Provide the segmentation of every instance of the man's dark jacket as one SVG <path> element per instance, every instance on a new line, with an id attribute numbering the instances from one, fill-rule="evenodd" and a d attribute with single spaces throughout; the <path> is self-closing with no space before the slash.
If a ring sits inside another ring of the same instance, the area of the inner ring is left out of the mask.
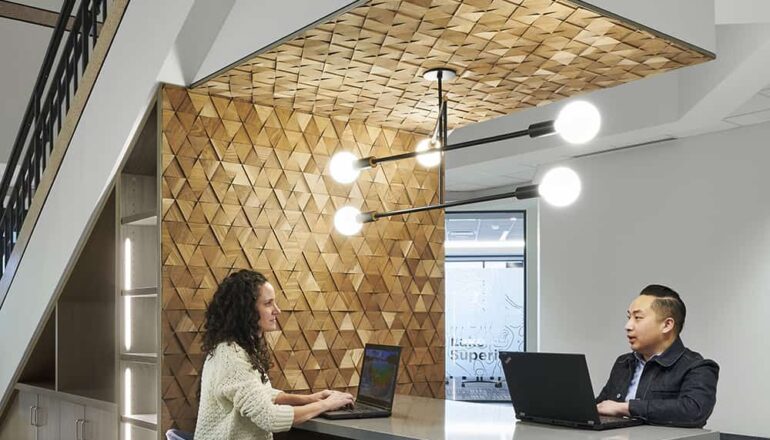
<path id="1" fill-rule="evenodd" d="M 715 406 L 719 366 L 714 361 L 703 358 L 700 354 L 687 349 L 679 338 L 664 352 L 646 363 L 637 389 L 636 398 L 628 402 L 631 416 L 640 418 L 648 423 L 653 424 L 684 427 L 703 427 Z M 624 401 L 638 361 L 632 352 L 619 356 L 611 371 L 609 380 L 596 399 L 597 403 L 607 400 Z"/>

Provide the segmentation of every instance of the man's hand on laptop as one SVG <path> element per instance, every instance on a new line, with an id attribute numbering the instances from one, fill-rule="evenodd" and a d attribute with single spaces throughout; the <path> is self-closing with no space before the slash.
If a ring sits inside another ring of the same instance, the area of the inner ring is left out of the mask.
<path id="1" fill-rule="evenodd" d="M 598 414 L 606 416 L 615 416 L 617 417 L 630 416 L 629 407 L 628 402 L 618 402 L 610 400 L 606 400 L 601 402 L 597 405 Z"/>

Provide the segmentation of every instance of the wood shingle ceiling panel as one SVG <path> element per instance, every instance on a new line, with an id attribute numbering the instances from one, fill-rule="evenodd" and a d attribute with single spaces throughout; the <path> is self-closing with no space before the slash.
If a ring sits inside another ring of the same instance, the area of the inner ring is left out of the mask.
<path id="1" fill-rule="evenodd" d="M 423 79 L 422 73 L 430 68 L 447 66 L 456 70 L 460 76 L 447 84 L 450 128 L 490 119 L 524 108 L 545 104 L 578 94 L 618 85 L 659 73 L 708 61 L 714 55 L 615 16 L 608 16 L 581 3 L 564 0 L 373 0 L 297 37 L 251 59 L 201 85 L 198 90 L 225 97 L 245 98 L 259 105 L 286 107 L 307 113 L 426 133 L 434 129 L 436 114 L 436 85 Z"/>

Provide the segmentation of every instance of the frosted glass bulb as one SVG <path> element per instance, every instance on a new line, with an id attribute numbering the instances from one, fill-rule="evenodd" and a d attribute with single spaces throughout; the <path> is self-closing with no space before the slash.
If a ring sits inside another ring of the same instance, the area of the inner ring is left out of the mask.
<path id="1" fill-rule="evenodd" d="M 417 161 L 423 166 L 428 168 L 438 166 L 441 162 L 441 152 L 437 151 L 435 152 L 420 154 L 416 156 Z M 417 145 L 415 150 L 418 152 L 441 148 L 441 143 L 430 138 L 427 138 L 420 141 Z"/>
<path id="2" fill-rule="evenodd" d="M 538 190 L 541 197 L 548 203 L 557 207 L 564 207 L 572 204 L 579 197 L 581 190 L 581 182 L 579 177 L 576 172 L 569 168 L 565 167 L 557 167 L 548 171 L 544 176 L 539 185 Z"/>
<path id="3" fill-rule="evenodd" d="M 359 218 L 361 212 L 357 209 L 351 206 L 346 206 L 337 211 L 334 217 L 334 225 L 336 230 L 341 234 L 350 236 L 359 232 L 362 228 L 363 224 Z"/>
<path id="4" fill-rule="evenodd" d="M 601 126 L 601 116 L 597 108 L 592 104 L 586 101 L 575 101 L 566 105 L 559 113 L 555 122 L 555 131 L 566 141 L 573 144 L 582 144 L 594 139 L 598 133 Z"/>
<path id="5" fill-rule="evenodd" d="M 337 182 L 345 184 L 351 183 L 357 179 L 360 173 L 360 169 L 355 166 L 358 159 L 355 155 L 349 152 L 344 151 L 336 153 L 332 158 L 329 165 L 332 178 Z"/>

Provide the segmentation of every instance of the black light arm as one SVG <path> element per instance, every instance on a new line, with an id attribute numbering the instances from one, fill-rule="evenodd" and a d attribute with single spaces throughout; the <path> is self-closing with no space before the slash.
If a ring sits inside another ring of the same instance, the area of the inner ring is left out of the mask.
<path id="1" fill-rule="evenodd" d="M 443 140 L 441 139 L 444 134 L 442 128 L 442 122 L 446 114 L 447 108 L 446 101 L 443 101 L 441 105 L 436 125 L 435 125 L 433 133 L 431 135 L 431 139 L 441 141 L 443 146 Z"/>
<path id="2" fill-rule="evenodd" d="M 554 121 L 546 121 L 530 125 L 527 129 L 458 143 L 446 146 L 436 150 L 444 152 L 461 149 L 488 143 L 526 136 L 533 138 L 537 138 L 555 134 Z M 361 159 L 355 165 L 361 169 L 373 167 L 380 163 L 395 161 L 414 157 L 427 152 L 423 151 L 420 152 L 415 151 L 411 152 L 378 158 L 376 157 L 369 157 Z"/>
<path id="3" fill-rule="evenodd" d="M 364 223 L 372 222 L 381 218 L 427 211 L 438 209 L 442 209 L 471 204 L 510 198 L 515 198 L 520 200 L 538 197 L 538 185 L 535 184 L 518 187 L 512 192 L 505 193 L 475 198 L 438 204 L 393 211 L 379 212 L 372 211 L 359 214 L 358 220 Z"/>

